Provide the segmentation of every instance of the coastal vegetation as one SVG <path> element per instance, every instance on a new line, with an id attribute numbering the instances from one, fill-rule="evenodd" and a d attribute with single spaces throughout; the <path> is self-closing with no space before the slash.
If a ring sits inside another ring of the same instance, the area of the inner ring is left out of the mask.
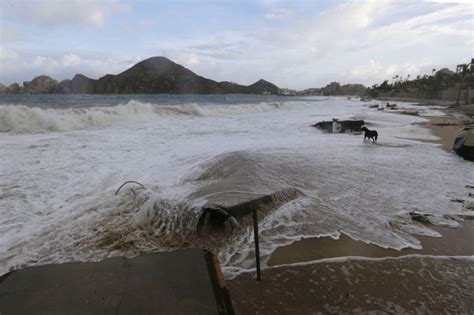
<path id="1" fill-rule="evenodd" d="M 413 78 L 409 75 L 405 76 L 396 75 L 392 77 L 390 81 L 386 80 L 379 84 L 373 84 L 367 91 L 368 96 L 374 98 L 401 98 L 424 99 L 437 100 L 454 101 L 457 105 L 472 103 L 474 102 L 474 59 L 467 63 L 458 65 L 455 72 L 444 67 L 440 70 L 432 69 L 431 74 L 419 75 Z"/>

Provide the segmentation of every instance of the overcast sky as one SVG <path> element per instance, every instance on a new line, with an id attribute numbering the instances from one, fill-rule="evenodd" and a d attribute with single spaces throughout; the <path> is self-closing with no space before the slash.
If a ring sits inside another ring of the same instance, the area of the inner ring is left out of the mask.
<path id="1" fill-rule="evenodd" d="M 139 61 L 152 56 L 165 56 L 201 75 L 219 81 L 227 80 L 249 85 L 262 77 L 282 87 L 298 89 L 323 86 L 329 82 L 374 84 L 399 74 L 404 76 L 431 73 L 432 68 L 453 67 L 457 64 L 468 61 L 474 54 L 474 1 L 390 1 L 386 0 L 364 1 L 310 0 L 284 1 L 272 0 L 238 1 L 223 0 L 129 1 L 112 0 L 16 1 L 0 0 L 0 82 L 7 84 L 29 80 L 40 74 L 47 74 L 59 81 L 81 73 L 93 78 L 98 78 L 108 73 L 117 74 Z"/>

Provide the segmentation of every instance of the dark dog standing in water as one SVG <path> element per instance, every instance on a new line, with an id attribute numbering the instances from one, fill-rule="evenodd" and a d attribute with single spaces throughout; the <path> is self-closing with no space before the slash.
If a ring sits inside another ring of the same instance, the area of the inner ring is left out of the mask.
<path id="1" fill-rule="evenodd" d="M 371 139 L 375 143 L 377 140 L 378 135 L 377 131 L 373 130 L 369 130 L 368 128 L 364 127 L 362 127 L 361 130 L 365 132 L 364 138 L 364 142 L 366 138 Z"/>

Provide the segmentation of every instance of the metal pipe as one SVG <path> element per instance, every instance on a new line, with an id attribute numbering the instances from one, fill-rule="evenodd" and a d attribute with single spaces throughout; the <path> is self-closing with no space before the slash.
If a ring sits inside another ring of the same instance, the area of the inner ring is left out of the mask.
<path id="1" fill-rule="evenodd" d="M 256 279 L 258 283 L 259 282 L 261 281 L 260 259 L 259 245 L 258 228 L 258 223 L 256 209 L 254 208 L 252 212 L 253 212 L 253 223 L 254 233 L 255 251 L 256 265 L 257 277 Z"/>

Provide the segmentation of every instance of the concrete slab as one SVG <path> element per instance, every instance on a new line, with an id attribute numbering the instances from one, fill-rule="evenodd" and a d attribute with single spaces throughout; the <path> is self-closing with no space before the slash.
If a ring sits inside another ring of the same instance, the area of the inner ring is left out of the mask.
<path id="1" fill-rule="evenodd" d="M 198 175 L 193 174 L 186 180 L 196 183 L 201 183 L 200 187 L 186 198 L 192 204 L 202 204 L 202 210 L 199 216 L 198 231 L 206 230 L 208 227 L 220 229 L 224 228 L 229 219 L 237 219 L 247 216 L 255 209 L 261 217 L 273 209 L 300 196 L 301 192 L 294 188 L 287 185 L 280 177 L 280 173 L 276 170 L 281 169 L 282 171 L 287 169 L 287 164 L 264 152 L 242 151 L 236 151 L 223 154 L 215 157 L 209 161 L 200 165 Z"/>
<path id="2" fill-rule="evenodd" d="M 202 230 L 205 226 L 209 226 L 213 228 L 223 228 L 226 222 L 230 217 L 239 218 L 250 214 L 254 208 L 260 214 L 264 208 L 275 208 L 283 203 L 294 199 L 301 194 L 299 191 L 295 189 L 287 188 L 289 189 L 263 194 L 255 194 L 246 192 L 230 191 L 212 195 L 208 197 L 208 201 L 202 208 L 202 212 L 199 219 L 198 226 L 198 230 Z"/>
<path id="3" fill-rule="evenodd" d="M 101 262 L 69 263 L 29 267 L 6 274 L 0 278 L 0 314 L 153 314 L 233 314 L 232 304 L 219 273 L 216 269 L 214 259 L 210 253 L 200 249 L 188 249 L 171 252 L 141 255 L 132 259 L 120 258 L 107 259 Z"/>

